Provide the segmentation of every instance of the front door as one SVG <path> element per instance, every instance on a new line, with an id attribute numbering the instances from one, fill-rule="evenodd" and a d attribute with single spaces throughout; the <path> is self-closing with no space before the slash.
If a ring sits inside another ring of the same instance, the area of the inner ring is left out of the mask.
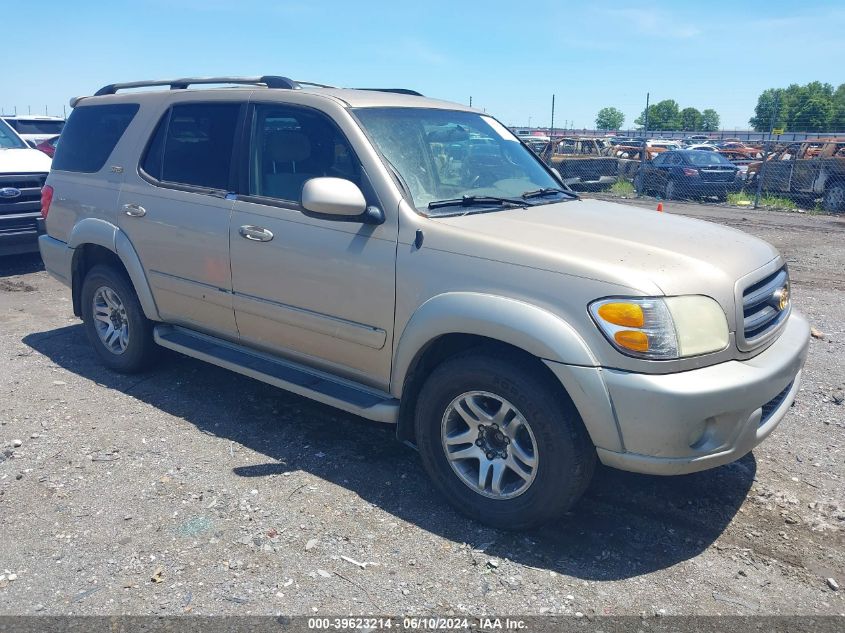
<path id="1" fill-rule="evenodd" d="M 127 235 L 138 253 L 151 287 L 160 314 L 166 321 L 213 333 L 231 339 L 237 338 L 231 291 L 232 287 L 229 263 L 229 223 L 233 200 L 226 193 L 233 190 L 232 159 L 236 129 L 245 106 L 233 102 L 174 104 L 162 117 L 150 141 L 138 170 L 129 169 L 120 195 L 119 210 L 119 226 Z"/>
<path id="2" fill-rule="evenodd" d="M 395 294 L 395 261 L 397 242 L 397 216 L 387 210 L 387 222 L 377 225 L 329 219 L 308 213 L 300 206 L 302 186 L 309 178 L 327 176 L 351 180 L 361 187 L 369 205 L 380 205 L 349 142 L 329 118 L 316 110 L 287 105 L 257 104 L 250 108 L 245 176 L 233 212 L 230 229 L 232 279 L 237 326 L 243 343 L 386 390 L 390 373 Z"/>

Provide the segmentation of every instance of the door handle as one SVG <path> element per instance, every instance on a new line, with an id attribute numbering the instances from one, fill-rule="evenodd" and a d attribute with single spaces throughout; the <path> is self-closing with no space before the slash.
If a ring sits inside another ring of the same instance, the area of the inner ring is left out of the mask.
<path id="1" fill-rule="evenodd" d="M 146 209 L 140 205 L 132 203 L 128 203 L 123 205 L 123 209 L 126 215 L 133 217 L 143 217 L 146 213 Z"/>
<path id="2" fill-rule="evenodd" d="M 273 239 L 274 236 L 272 232 L 262 227 L 250 225 L 242 225 L 239 230 L 239 234 L 243 237 L 249 240 L 254 241 L 267 242 Z"/>

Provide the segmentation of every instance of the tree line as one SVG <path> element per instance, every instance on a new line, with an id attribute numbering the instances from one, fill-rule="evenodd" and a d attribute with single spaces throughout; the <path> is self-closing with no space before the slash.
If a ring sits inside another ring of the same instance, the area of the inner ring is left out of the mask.
<path id="1" fill-rule="evenodd" d="M 824 132 L 845 131 L 845 82 L 834 89 L 831 84 L 814 81 L 804 85 L 792 84 L 785 88 L 773 88 L 765 90 L 758 98 L 754 116 L 748 121 L 755 131 L 769 132 L 773 128 L 793 132 Z"/>
<path id="2" fill-rule="evenodd" d="M 671 131 L 709 132 L 718 130 L 720 125 L 720 116 L 714 109 L 705 109 L 701 111 L 693 107 L 680 108 L 679 104 L 674 100 L 668 99 L 649 105 L 646 119 L 646 110 L 633 122 L 640 127 L 648 126 L 648 130 Z M 619 130 L 624 126 L 625 114 L 615 107 L 605 107 L 598 112 L 595 123 L 598 130 Z"/>

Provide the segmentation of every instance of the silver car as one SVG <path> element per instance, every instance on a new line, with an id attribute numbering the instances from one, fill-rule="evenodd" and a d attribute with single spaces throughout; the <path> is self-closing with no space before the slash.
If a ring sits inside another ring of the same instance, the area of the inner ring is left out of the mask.
<path id="1" fill-rule="evenodd" d="M 398 438 L 415 445 L 434 483 L 460 511 L 496 527 L 524 528 L 550 521 L 572 507 L 589 483 L 596 461 L 633 472 L 673 475 L 719 466 L 744 456 L 778 426 L 796 395 L 808 346 L 808 322 L 791 306 L 787 265 L 774 247 L 745 233 L 700 221 L 577 197 L 499 121 L 481 111 L 402 90 L 347 90 L 269 76 L 246 78 L 224 77 L 108 85 L 94 96 L 75 99 L 43 194 L 47 233 L 39 242 L 47 270 L 70 287 L 74 306 L 101 361 L 118 372 L 136 372 L 152 364 L 160 345 L 370 419 L 395 425 Z M 237 87 L 191 89 L 198 84 L 229 84 Z"/>

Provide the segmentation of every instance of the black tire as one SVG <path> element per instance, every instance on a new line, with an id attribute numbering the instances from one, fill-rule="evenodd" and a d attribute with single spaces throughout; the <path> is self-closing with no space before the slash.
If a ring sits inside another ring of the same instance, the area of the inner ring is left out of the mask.
<path id="1" fill-rule="evenodd" d="M 830 213 L 840 213 L 845 212 L 845 182 L 836 182 L 829 186 L 825 191 L 822 205 L 824 210 Z"/>
<path id="2" fill-rule="evenodd" d="M 125 273 L 107 265 L 98 265 L 91 268 L 84 280 L 81 293 L 81 301 L 82 317 L 88 338 L 102 362 L 113 371 L 127 374 L 140 372 L 149 367 L 158 355 L 159 347 L 153 340 L 153 323 L 145 317 L 130 279 Z M 97 332 L 94 315 L 94 295 L 103 287 L 110 289 L 119 297 L 125 312 L 124 317 L 128 327 L 129 336 L 124 350 L 118 353 L 109 348 Z"/>
<path id="3" fill-rule="evenodd" d="M 550 522 L 571 508 L 587 488 L 595 468 L 596 453 L 576 410 L 555 380 L 527 359 L 487 350 L 467 353 L 445 361 L 431 373 L 420 392 L 415 418 L 416 439 L 424 467 L 435 485 L 453 506 L 469 517 L 496 528 L 511 529 L 531 528 Z M 515 407 L 530 427 L 536 446 L 537 463 L 534 478 L 519 495 L 503 499 L 484 496 L 462 480 L 452 467 L 441 439 L 441 426 L 450 404 L 463 394 L 475 391 L 489 392 L 503 398 Z"/>

